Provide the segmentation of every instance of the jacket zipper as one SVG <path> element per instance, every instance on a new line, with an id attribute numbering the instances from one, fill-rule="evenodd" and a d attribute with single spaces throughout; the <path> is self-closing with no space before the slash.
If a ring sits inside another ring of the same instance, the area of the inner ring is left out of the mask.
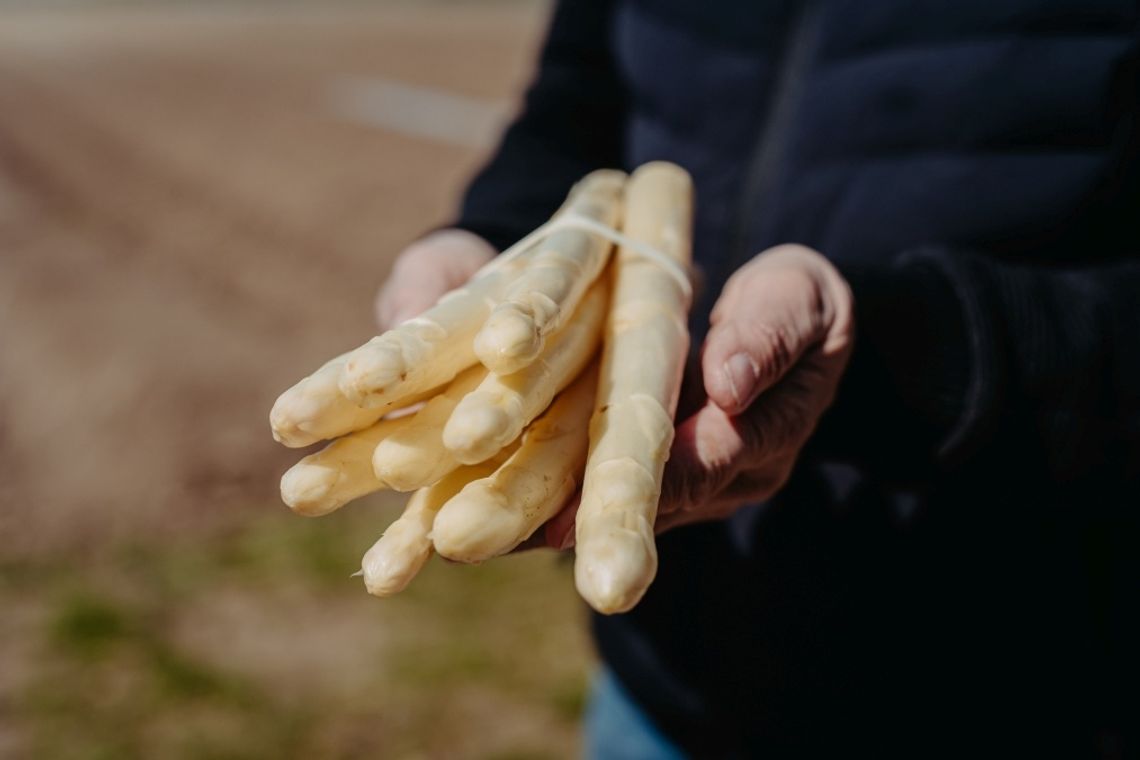
<path id="1" fill-rule="evenodd" d="M 780 166 L 793 121 L 804 77 L 815 48 L 820 8 L 817 2 L 807 0 L 796 12 L 789 25 L 790 29 L 777 74 L 770 108 L 751 150 L 740 196 L 740 202 L 730 245 L 729 276 L 759 251 L 751 250 L 750 241 L 756 215 L 764 213 L 762 204 L 774 194 L 781 173 Z M 767 226 L 771 226 L 775 219 L 770 214 L 762 216 Z M 766 230 L 764 238 L 771 235 L 771 230 Z"/>

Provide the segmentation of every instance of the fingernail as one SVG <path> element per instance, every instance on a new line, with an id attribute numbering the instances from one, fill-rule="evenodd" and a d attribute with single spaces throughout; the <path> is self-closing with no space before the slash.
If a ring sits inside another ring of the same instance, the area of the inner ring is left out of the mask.
<path id="1" fill-rule="evenodd" d="M 759 369 L 754 360 L 748 355 L 744 353 L 737 353 L 730 357 L 724 364 L 723 371 L 728 382 L 730 391 L 737 406 L 741 406 L 749 401 L 758 375 Z"/>

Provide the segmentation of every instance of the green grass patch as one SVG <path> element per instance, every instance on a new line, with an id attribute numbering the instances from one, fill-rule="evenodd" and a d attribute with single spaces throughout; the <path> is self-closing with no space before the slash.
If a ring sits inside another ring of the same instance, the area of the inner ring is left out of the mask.
<path id="1" fill-rule="evenodd" d="M 126 614 L 116 605 L 107 599 L 97 597 L 90 593 L 76 593 L 67 597 L 62 603 L 51 623 L 50 638 L 61 652 L 90 659 L 104 655 L 114 646 L 130 635 L 130 625 Z"/>

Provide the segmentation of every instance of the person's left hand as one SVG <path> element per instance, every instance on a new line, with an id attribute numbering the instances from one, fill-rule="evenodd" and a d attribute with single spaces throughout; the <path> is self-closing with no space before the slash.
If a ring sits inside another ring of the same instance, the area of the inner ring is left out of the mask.
<path id="1" fill-rule="evenodd" d="M 682 524 L 725 518 L 742 506 L 769 498 L 785 484 L 803 447 L 834 398 L 854 344 L 853 296 L 847 282 L 827 259 L 812 249 L 798 245 L 781 245 L 757 255 L 728 280 L 711 314 L 711 327 L 701 351 L 700 377 L 704 389 L 693 404 L 694 387 L 686 388 L 687 405 L 696 410 L 680 419 L 665 474 L 656 527 L 658 533 Z M 542 543 L 566 549 L 572 540 L 574 503 L 548 523 Z"/>
<path id="2" fill-rule="evenodd" d="M 781 245 L 759 254 L 729 278 L 711 314 L 711 327 L 701 351 L 701 374 L 707 399 L 696 412 L 679 423 L 665 474 L 657 520 L 657 532 L 683 524 L 727 517 L 742 506 L 772 497 L 787 481 L 803 447 L 834 398 L 855 341 L 854 305 L 850 287 L 831 263 L 819 253 L 802 245 Z"/>

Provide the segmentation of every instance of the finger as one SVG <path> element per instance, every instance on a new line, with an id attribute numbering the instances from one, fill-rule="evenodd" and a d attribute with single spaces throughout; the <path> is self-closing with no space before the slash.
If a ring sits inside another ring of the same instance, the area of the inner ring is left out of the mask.
<path id="1" fill-rule="evenodd" d="M 576 517 L 580 501 L 581 494 L 580 489 L 569 501 L 565 507 L 547 523 L 543 532 L 546 546 L 560 550 L 567 550 L 575 545 L 575 535 Z"/>
<path id="2" fill-rule="evenodd" d="M 708 402 L 678 426 L 664 472 L 658 514 L 695 510 L 707 503 L 736 468 L 736 464 L 747 446 L 740 423 L 716 404 Z"/>
<path id="3" fill-rule="evenodd" d="M 421 269 L 417 271 L 408 273 L 394 273 L 381 289 L 376 302 L 376 316 L 380 330 L 388 330 L 405 321 L 422 313 L 435 304 L 439 297 L 452 288 L 451 284 L 438 269 Z"/>
<path id="4" fill-rule="evenodd" d="M 776 383 L 798 361 L 805 351 L 823 338 L 825 329 L 818 287 L 810 275 L 793 267 L 784 268 L 754 264 L 732 279 L 714 308 L 711 327 L 703 348 L 702 365 L 704 381 L 709 397 L 720 407 L 731 414 L 738 414 L 748 407 L 758 395 Z"/>
<path id="5" fill-rule="evenodd" d="M 727 485 L 714 496 L 694 508 L 673 511 L 660 515 L 655 524 L 655 533 L 661 534 L 680 526 L 725 518 L 736 512 L 742 505 L 762 503 L 773 496 L 786 483 L 794 463 L 794 457 L 790 456 L 767 461 L 757 470 L 737 473 Z"/>
<path id="6" fill-rule="evenodd" d="M 829 367 L 832 358 L 811 354 L 740 415 L 732 415 L 711 401 L 678 426 L 665 473 L 659 513 L 668 517 L 655 525 L 658 532 L 678 524 L 719 517 L 723 505 L 734 505 L 767 498 L 782 487 L 803 444 L 811 434 L 818 419 L 834 397 L 835 373 Z"/>
<path id="7" fill-rule="evenodd" d="M 659 514 L 700 511 L 709 508 L 715 498 L 731 490 L 745 468 L 756 481 L 765 478 L 766 465 L 798 450 L 800 444 L 810 434 L 812 422 L 827 402 L 825 398 L 804 393 L 807 384 L 798 368 L 743 414 L 732 415 L 711 400 L 678 426 L 664 474 Z"/>
<path id="8" fill-rule="evenodd" d="M 496 255 L 496 251 L 489 243 L 473 234 L 462 230 L 448 229 L 438 231 L 409 246 L 397 259 L 387 281 L 378 294 L 375 304 L 376 316 L 381 330 L 388 330 L 400 323 L 418 315 L 435 304 L 440 297 L 463 284 Z"/>

